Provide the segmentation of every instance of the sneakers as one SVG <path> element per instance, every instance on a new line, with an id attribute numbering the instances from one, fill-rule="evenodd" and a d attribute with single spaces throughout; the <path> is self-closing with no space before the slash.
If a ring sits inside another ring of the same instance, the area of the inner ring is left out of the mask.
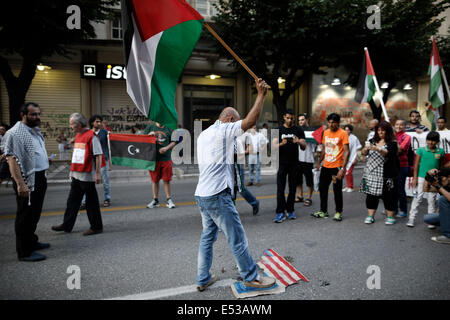
<path id="1" fill-rule="evenodd" d="M 41 261 L 46 259 L 46 256 L 41 254 L 37 252 L 32 252 L 30 256 L 26 257 L 19 257 L 18 259 L 19 261 L 32 262 L 36 262 Z"/>
<path id="2" fill-rule="evenodd" d="M 431 240 L 438 243 L 445 244 L 450 244 L 450 238 L 443 235 L 439 236 L 437 236 L 431 237 Z"/>
<path id="3" fill-rule="evenodd" d="M 407 213 L 405 212 L 399 211 L 396 215 L 397 218 L 402 218 L 407 217 Z"/>
<path id="4" fill-rule="evenodd" d="M 275 283 L 276 282 L 275 279 L 268 277 L 264 276 L 260 276 L 258 281 L 256 279 L 250 282 L 244 282 L 244 285 L 248 287 L 255 288 L 267 288 L 272 287 Z"/>
<path id="5" fill-rule="evenodd" d="M 436 227 L 437 226 L 431 225 L 427 225 L 428 229 L 435 229 Z"/>
<path id="6" fill-rule="evenodd" d="M 282 223 L 286 218 L 285 214 L 283 213 L 279 213 L 275 216 L 277 217 L 273 220 L 275 223 Z"/>
<path id="7" fill-rule="evenodd" d="M 200 286 L 200 285 L 197 286 L 197 290 L 200 292 L 202 292 L 208 287 L 215 283 L 217 279 L 216 275 L 213 274 L 211 277 L 210 281 L 207 284 L 203 285 Z"/>
<path id="8" fill-rule="evenodd" d="M 366 224 L 373 224 L 375 221 L 373 217 L 369 216 L 367 217 L 366 218 L 364 222 Z"/>
<path id="9" fill-rule="evenodd" d="M 336 212 L 333 218 L 334 221 L 342 221 L 342 214 L 338 212 Z"/>
<path id="10" fill-rule="evenodd" d="M 411 219 L 410 218 L 406 224 L 406 226 L 410 227 L 414 227 L 414 220 Z"/>
<path id="11" fill-rule="evenodd" d="M 350 188 L 347 188 L 346 192 L 349 193 L 355 192 L 354 191 L 354 189 Z"/>
<path id="12" fill-rule="evenodd" d="M 385 220 L 385 224 L 387 225 L 391 225 L 395 224 L 396 221 L 395 218 L 391 217 L 387 217 Z"/>
<path id="13" fill-rule="evenodd" d="M 317 211 L 319 212 L 312 213 L 311 216 L 318 218 L 328 218 L 328 214 L 327 212 Z"/>
<path id="14" fill-rule="evenodd" d="M 160 205 L 158 200 L 157 199 L 153 199 L 147 206 L 147 208 L 152 208 L 159 207 Z"/>
<path id="15" fill-rule="evenodd" d="M 170 210 L 171 209 L 175 208 L 175 205 L 171 198 L 170 197 L 167 201 L 167 206 Z"/>
<path id="16" fill-rule="evenodd" d="M 288 213 L 288 219 L 292 220 L 296 219 L 296 218 L 294 210 L 293 212 Z"/>
<path id="17" fill-rule="evenodd" d="M 341 190 L 344 192 L 346 192 L 348 188 L 346 187 L 345 187 Z"/>

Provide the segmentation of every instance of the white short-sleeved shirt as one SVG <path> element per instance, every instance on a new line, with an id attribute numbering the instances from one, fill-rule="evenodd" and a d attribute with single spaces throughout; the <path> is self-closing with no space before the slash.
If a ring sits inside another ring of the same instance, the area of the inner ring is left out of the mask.
<path id="1" fill-rule="evenodd" d="M 355 160 L 357 156 L 357 151 L 362 148 L 362 147 L 359 140 L 354 134 L 350 134 L 349 137 L 349 156 L 347 164 L 346 170 L 349 170 L 351 166 Z"/>
<path id="2" fill-rule="evenodd" d="M 218 119 L 214 124 L 200 134 L 197 141 L 197 155 L 199 170 L 199 180 L 195 192 L 195 196 L 205 197 L 217 194 L 230 187 L 232 194 L 234 190 L 234 165 L 235 139 L 242 134 L 241 125 L 242 121 L 222 123 Z"/>

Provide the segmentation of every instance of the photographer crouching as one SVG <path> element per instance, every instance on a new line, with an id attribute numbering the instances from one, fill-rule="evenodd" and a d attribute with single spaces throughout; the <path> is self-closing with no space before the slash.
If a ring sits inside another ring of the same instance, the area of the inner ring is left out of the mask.
<path id="1" fill-rule="evenodd" d="M 425 178 L 426 182 L 424 186 L 424 192 L 437 192 L 441 195 L 438 200 L 439 214 L 437 213 L 428 214 L 424 216 L 424 222 L 429 225 L 440 226 L 442 235 L 432 237 L 431 240 L 443 244 L 450 244 L 450 168 L 441 168 L 441 170 L 435 169 L 428 171 Z"/>

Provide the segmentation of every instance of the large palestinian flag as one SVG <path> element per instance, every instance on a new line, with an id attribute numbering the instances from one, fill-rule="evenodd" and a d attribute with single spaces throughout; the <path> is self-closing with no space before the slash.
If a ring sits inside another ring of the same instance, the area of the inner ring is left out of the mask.
<path id="1" fill-rule="evenodd" d="M 361 104 L 366 102 L 370 102 L 375 92 L 375 75 L 374 71 L 367 48 L 365 48 L 365 51 L 362 68 L 360 75 L 356 92 L 355 97 L 355 101 Z"/>
<path id="2" fill-rule="evenodd" d="M 150 119 L 163 124 L 173 130 L 177 128 L 177 116 L 175 106 L 175 94 L 179 78 L 201 34 L 203 22 L 203 17 L 183 0 L 121 0 L 122 12 L 122 23 L 124 30 L 124 39 L 125 61 L 127 72 L 127 92 L 139 110 Z"/>
<path id="3" fill-rule="evenodd" d="M 128 134 L 117 134 L 109 133 L 109 142 L 112 164 L 154 171 L 156 162 L 156 136 Z"/>
<path id="4" fill-rule="evenodd" d="M 430 83 L 429 100 L 431 103 L 433 109 L 437 108 L 445 103 L 441 75 L 441 70 L 443 67 L 435 41 L 433 37 L 432 46 L 432 50 L 428 72 L 428 75 L 430 75 Z"/>

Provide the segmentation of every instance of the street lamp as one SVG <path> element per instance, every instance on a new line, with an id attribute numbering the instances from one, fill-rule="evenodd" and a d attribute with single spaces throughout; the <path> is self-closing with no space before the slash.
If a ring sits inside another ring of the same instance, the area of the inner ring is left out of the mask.
<path id="1" fill-rule="evenodd" d="M 221 76 L 219 75 L 213 74 L 209 74 L 211 75 L 206 75 L 205 78 L 209 78 L 209 79 L 213 80 L 221 78 Z"/>

